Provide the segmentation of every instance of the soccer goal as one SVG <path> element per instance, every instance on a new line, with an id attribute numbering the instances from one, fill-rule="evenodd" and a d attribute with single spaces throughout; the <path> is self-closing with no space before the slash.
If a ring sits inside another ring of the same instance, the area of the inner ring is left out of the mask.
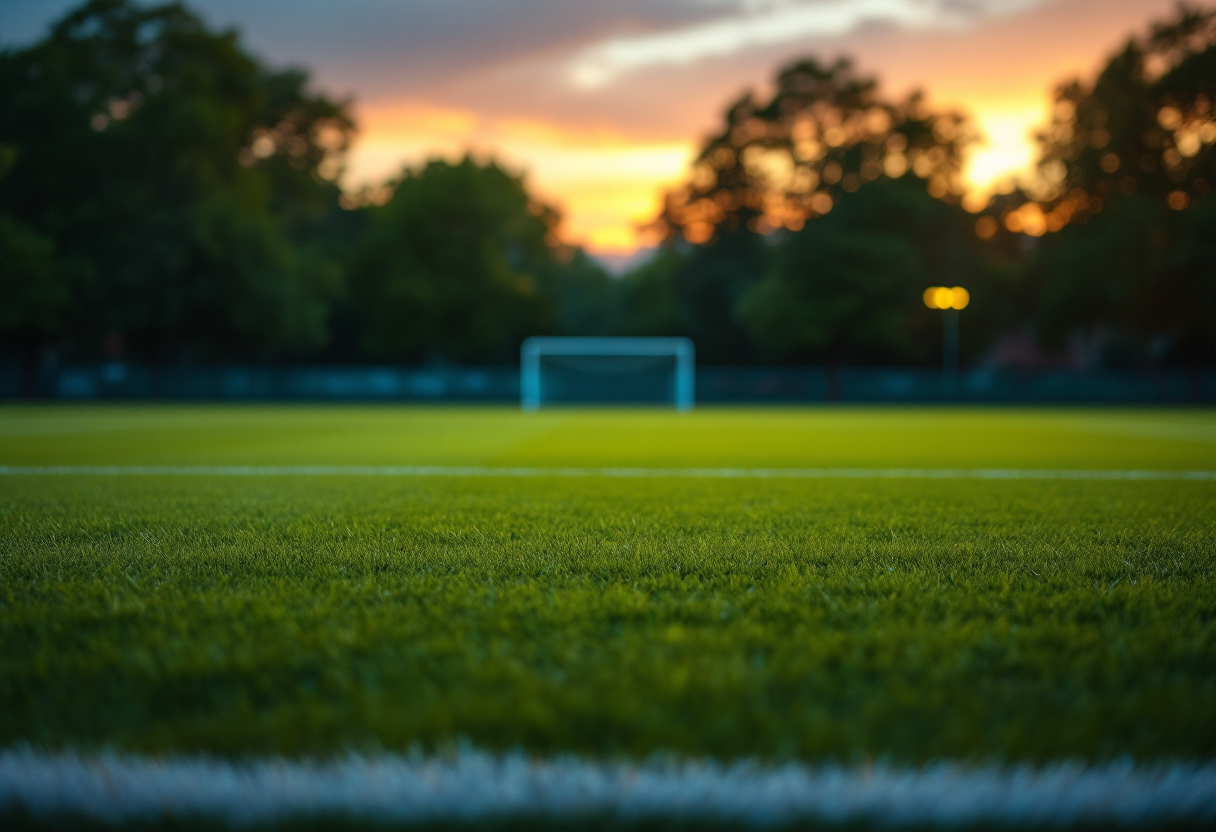
<path id="1" fill-rule="evenodd" d="M 534 337 L 526 339 L 521 348 L 521 403 L 524 410 L 535 410 L 546 405 L 575 404 L 622 404 L 635 403 L 670 404 L 680 410 L 690 410 L 694 407 L 695 357 L 693 342 L 683 337 Z"/>

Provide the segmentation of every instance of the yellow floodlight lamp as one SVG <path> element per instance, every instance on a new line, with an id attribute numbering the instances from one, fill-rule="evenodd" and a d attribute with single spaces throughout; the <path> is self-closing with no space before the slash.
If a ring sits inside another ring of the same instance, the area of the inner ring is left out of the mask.
<path id="1" fill-rule="evenodd" d="M 927 308 L 943 310 L 951 309 L 958 310 L 964 309 L 969 303 L 970 297 L 969 291 L 959 285 L 955 287 L 928 287 L 923 294 L 923 300 Z"/>

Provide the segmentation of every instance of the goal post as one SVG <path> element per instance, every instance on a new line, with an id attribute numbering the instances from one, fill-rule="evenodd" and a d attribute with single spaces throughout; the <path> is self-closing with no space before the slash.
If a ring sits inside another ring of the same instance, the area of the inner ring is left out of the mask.
<path id="1" fill-rule="evenodd" d="M 690 339 L 681 337 L 530 337 L 521 346 L 521 403 L 523 410 L 536 410 L 545 405 L 560 404 L 669 404 L 682 411 L 693 409 L 695 393 L 695 349 Z"/>

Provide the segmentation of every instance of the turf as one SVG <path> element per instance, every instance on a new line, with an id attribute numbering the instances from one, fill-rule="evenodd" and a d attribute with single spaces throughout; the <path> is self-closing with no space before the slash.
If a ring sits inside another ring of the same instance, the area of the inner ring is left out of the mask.
<path id="1" fill-rule="evenodd" d="M 744 466 L 874 466 L 1216 469 L 1216 412 L 1211 410 L 859 409 L 708 409 L 685 415 L 658 411 L 549 411 L 528 415 L 512 409 L 347 407 L 10 407 L 0 408 L 0 464 L 404 464 Z"/>
<path id="2" fill-rule="evenodd" d="M 1216 482 L 407 478 L 7 475 L 0 482 L 0 745 L 293 754 L 442 747 L 464 740 L 492 749 L 641 756 L 658 752 L 841 761 L 1188 759 L 1216 756 Z M 489 409 L 143 407 L 0 409 L 0 464 L 339 464 L 970 467 L 1216 470 L 1216 415 L 1212 411 L 868 410 L 520 413 Z"/>

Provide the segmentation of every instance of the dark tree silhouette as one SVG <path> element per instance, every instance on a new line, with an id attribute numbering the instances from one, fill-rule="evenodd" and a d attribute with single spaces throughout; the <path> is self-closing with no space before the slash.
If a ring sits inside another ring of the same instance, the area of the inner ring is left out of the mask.
<path id="1" fill-rule="evenodd" d="M 882 99 L 876 79 L 857 74 L 849 61 L 842 59 L 828 66 L 808 58 L 784 69 L 776 77 L 776 90 L 768 101 L 759 101 L 749 92 L 726 110 L 724 128 L 705 143 L 693 167 L 689 183 L 667 195 L 657 228 L 666 240 L 682 237 L 695 245 L 709 242 L 719 230 L 735 230 L 744 226 L 761 233 L 781 228 L 800 229 L 806 221 L 827 213 L 847 193 L 856 192 L 865 182 L 909 176 L 923 180 L 933 197 L 954 199 L 961 191 L 958 179 L 964 151 L 976 137 L 961 114 L 930 112 L 919 93 L 899 102 Z"/>
<path id="2" fill-rule="evenodd" d="M 270 72 L 242 50 L 233 32 L 213 32 L 180 4 L 145 7 L 121 0 L 93 0 L 55 25 L 46 39 L 27 49 L 0 53 L 0 143 L 11 149 L 12 165 L 0 184 L 4 245 L 23 247 L 25 297 L 55 299 L 53 313 L 24 318 L 22 327 L 0 318 L 9 338 L 37 339 L 78 359 L 120 354 L 152 362 L 273 357 L 315 347 L 325 340 L 329 298 L 340 288 L 337 267 L 310 244 L 325 213 L 337 210 L 338 189 L 332 182 L 353 126 L 344 106 L 307 91 L 302 71 Z"/>
<path id="3" fill-rule="evenodd" d="M 667 194 L 656 227 L 665 241 L 666 253 L 626 283 L 626 305 L 636 330 L 680 332 L 696 340 L 699 358 L 718 363 L 765 361 L 880 361 L 904 363 L 928 360 L 936 343 L 926 332 L 934 322 L 919 300 L 928 283 L 966 280 L 975 286 L 978 243 L 958 202 L 963 153 L 976 137 L 963 115 L 930 111 L 918 93 L 896 102 L 882 98 L 876 79 L 858 74 L 846 59 L 829 65 L 807 58 L 779 72 L 771 99 L 759 101 L 749 93 L 727 109 L 722 130 L 705 142 L 685 186 Z"/>
<path id="4" fill-rule="evenodd" d="M 357 245 L 349 269 L 363 357 L 380 361 L 422 361 L 509 362 L 517 356 L 520 342 L 528 335 L 570 328 L 585 331 L 603 327 L 581 298 L 605 295 L 607 277 L 579 251 L 561 245 L 555 237 L 558 212 L 530 197 L 522 181 L 492 162 L 481 164 L 468 157 L 456 164 L 433 160 L 418 171 L 408 170 L 392 187 L 392 197 L 384 206 L 367 208 L 369 227 Z"/>
<path id="5" fill-rule="evenodd" d="M 1172 19 L 1154 26 L 1146 36 L 1131 39 L 1091 82 L 1072 81 L 1058 88 L 1053 121 L 1040 137 L 1042 152 L 1034 202 L 996 214 L 1006 227 L 1043 236 L 1029 264 L 1035 283 L 1034 317 L 1045 344 L 1060 344 L 1069 336 L 1084 335 L 1097 343 L 1102 362 L 1109 365 L 1156 363 L 1211 364 L 1216 354 L 1216 200 L 1211 193 L 1216 174 L 1216 12 L 1181 4 Z"/>

